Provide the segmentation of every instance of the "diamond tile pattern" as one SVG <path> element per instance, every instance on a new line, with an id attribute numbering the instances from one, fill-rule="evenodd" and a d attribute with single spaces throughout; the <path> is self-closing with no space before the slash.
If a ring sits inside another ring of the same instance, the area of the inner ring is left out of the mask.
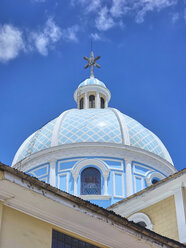
<path id="1" fill-rule="evenodd" d="M 56 123 L 56 119 L 55 119 L 48 123 L 44 126 L 29 137 L 22 145 L 18 151 L 19 155 L 17 158 L 17 160 L 15 163 L 26 157 L 27 157 L 32 154 L 41 150 L 43 150 L 51 146 L 51 140 L 55 123 Z M 19 151 L 20 149 L 20 153 Z"/>
<path id="2" fill-rule="evenodd" d="M 97 142 L 118 143 L 122 143 L 122 138 L 119 123 L 113 111 L 108 109 L 94 109 L 82 110 L 74 109 L 69 112 L 65 117 L 60 128 L 58 138 L 58 145 L 63 144 L 83 142 Z"/>
<path id="3" fill-rule="evenodd" d="M 162 157 L 163 158 L 165 158 L 165 155 L 160 145 L 156 139 L 154 134 L 153 134 L 147 129 L 138 122 L 128 116 L 124 115 L 126 123 L 128 128 L 131 146 L 137 147 L 154 153 Z"/>
<path id="4" fill-rule="evenodd" d="M 75 109 L 69 110 L 64 117 L 58 131 L 58 134 L 56 140 L 56 145 L 84 142 L 98 142 L 113 143 L 122 144 L 122 136 L 119 122 L 113 110 L 108 108 L 108 109 L 86 109 L 81 110 Z M 129 134 L 131 146 L 137 147 L 148 151 L 157 154 L 171 163 L 172 163 L 171 157 L 165 147 L 156 135 L 144 127 L 139 123 L 133 119 L 123 114 L 126 124 L 126 130 Z M 59 117 L 48 123 L 40 129 L 31 135 L 21 146 L 15 156 L 13 163 L 14 164 L 32 154 L 45 149 L 51 147 L 51 143 L 56 121 Z"/>

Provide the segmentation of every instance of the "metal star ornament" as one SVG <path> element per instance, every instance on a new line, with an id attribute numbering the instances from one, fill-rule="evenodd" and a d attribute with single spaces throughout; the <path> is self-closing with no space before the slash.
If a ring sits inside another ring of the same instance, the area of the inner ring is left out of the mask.
<path id="1" fill-rule="evenodd" d="M 94 58 L 94 54 L 92 50 L 91 53 L 90 58 L 89 58 L 85 56 L 83 57 L 87 62 L 88 60 L 88 64 L 84 66 L 85 69 L 89 67 L 90 67 L 91 72 L 90 77 L 93 78 L 94 78 L 94 66 L 98 67 L 96 68 L 101 68 L 101 66 L 95 62 L 99 59 L 100 59 L 101 56 L 96 56 L 98 57 Z"/>

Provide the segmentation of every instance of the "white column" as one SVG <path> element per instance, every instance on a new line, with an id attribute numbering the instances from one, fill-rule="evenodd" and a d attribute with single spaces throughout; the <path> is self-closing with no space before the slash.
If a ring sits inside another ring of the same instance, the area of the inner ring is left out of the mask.
<path id="1" fill-rule="evenodd" d="M 100 108 L 100 96 L 99 92 L 96 92 L 96 108 Z"/>
<path id="2" fill-rule="evenodd" d="M 177 222 L 178 227 L 179 241 L 182 243 L 186 243 L 186 210 L 184 195 L 184 188 L 180 186 L 180 188 L 175 191 L 174 195 L 176 210 Z"/>
<path id="3" fill-rule="evenodd" d="M 55 188 L 56 186 L 56 160 L 52 160 L 51 162 L 50 160 L 50 177 L 49 181 L 50 185 L 54 186 Z"/>
<path id="4" fill-rule="evenodd" d="M 74 177 L 74 195 L 77 196 L 77 183 L 78 177 Z"/>
<path id="5" fill-rule="evenodd" d="M 3 204 L 1 201 L 0 206 L 0 240 L 1 238 L 2 224 L 3 214 Z"/>
<path id="6" fill-rule="evenodd" d="M 108 100 L 106 98 L 105 103 L 105 108 L 109 107 L 108 106 Z"/>
<path id="7" fill-rule="evenodd" d="M 107 180 L 109 175 L 109 172 L 105 174 L 103 174 L 104 180 L 104 195 L 108 195 L 108 184 Z"/>
<path id="8" fill-rule="evenodd" d="M 83 108 L 87 109 L 88 107 L 88 101 L 87 96 L 87 92 L 85 92 L 85 100 L 84 98 L 85 103 L 85 107 Z"/>
<path id="9" fill-rule="evenodd" d="M 132 173 L 131 164 L 131 160 L 127 159 L 125 159 L 126 173 L 126 183 L 127 197 L 133 194 L 133 186 Z"/>

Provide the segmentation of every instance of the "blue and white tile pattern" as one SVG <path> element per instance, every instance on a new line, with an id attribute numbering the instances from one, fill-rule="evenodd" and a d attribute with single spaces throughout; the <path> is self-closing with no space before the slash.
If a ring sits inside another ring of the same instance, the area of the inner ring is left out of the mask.
<path id="1" fill-rule="evenodd" d="M 82 109 L 84 110 L 75 109 L 69 110 L 65 115 L 61 123 L 57 132 L 55 144 L 56 145 L 85 142 L 100 142 L 121 144 L 125 144 L 122 135 L 121 129 L 122 121 L 117 118 L 115 112 L 110 108 L 105 109 Z M 128 132 L 131 146 L 146 150 L 155 154 L 163 158 L 172 163 L 172 161 L 168 152 L 163 144 L 156 135 L 141 125 L 140 123 L 126 115 L 123 115 L 125 119 L 127 132 Z M 54 138 L 54 129 L 56 132 L 57 121 L 58 117 L 47 124 L 30 136 L 21 146 L 15 156 L 13 163 L 14 164 L 36 152 L 43 150 L 52 146 L 52 138 Z"/>
<path id="2" fill-rule="evenodd" d="M 59 132 L 58 141 L 58 145 L 63 144 L 73 143 L 86 142 L 95 142 L 118 143 L 122 144 L 122 138 L 119 123 L 113 111 L 106 109 L 97 109 L 79 110 L 75 109 L 68 112 L 60 128 Z"/>

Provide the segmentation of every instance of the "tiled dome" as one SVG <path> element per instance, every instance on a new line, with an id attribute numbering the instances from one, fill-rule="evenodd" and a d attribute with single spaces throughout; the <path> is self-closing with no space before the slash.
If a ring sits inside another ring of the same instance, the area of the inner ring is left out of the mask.
<path id="1" fill-rule="evenodd" d="M 101 81 L 96 78 L 92 77 L 93 78 L 89 78 L 83 81 L 83 82 L 79 84 L 78 88 L 83 87 L 81 86 L 92 85 L 99 85 L 106 88 L 105 84 Z"/>
<path id="2" fill-rule="evenodd" d="M 110 108 L 104 109 L 85 109 L 81 110 L 77 109 L 72 109 L 65 112 L 55 119 L 51 121 L 27 138 L 20 147 L 15 156 L 13 163 L 13 165 L 32 154 L 51 147 L 66 144 L 85 142 L 101 142 L 127 145 L 139 148 L 153 153 L 163 158 L 172 163 L 171 157 L 163 144 L 156 135 L 144 127 L 138 122 L 130 117 L 119 112 L 118 110 Z"/>

